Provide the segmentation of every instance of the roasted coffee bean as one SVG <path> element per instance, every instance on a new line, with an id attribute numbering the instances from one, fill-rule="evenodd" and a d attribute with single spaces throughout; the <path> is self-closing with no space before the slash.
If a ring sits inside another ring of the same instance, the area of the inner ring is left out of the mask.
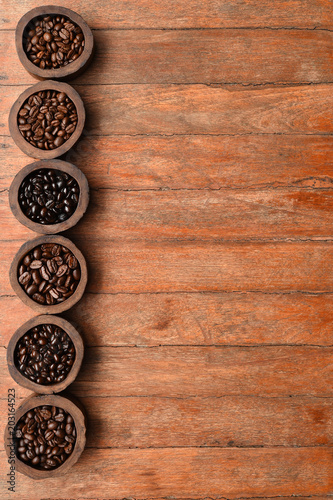
<path id="1" fill-rule="evenodd" d="M 66 360 L 71 354 L 75 360 L 75 348 L 73 342 L 65 331 L 61 328 L 52 324 L 40 324 L 30 330 L 22 337 L 18 340 L 14 353 L 14 361 L 17 368 L 25 377 L 41 385 L 46 385 L 59 383 L 67 377 L 71 369 L 73 363 L 69 364 L 64 362 L 60 363 L 62 359 Z M 48 420 L 48 429 L 53 430 L 58 428 L 58 423 L 64 420 L 63 414 L 58 414 L 58 419 L 51 419 L 52 413 L 48 410 L 43 409 L 38 413 L 44 420 Z M 33 428 L 36 423 L 36 419 L 33 412 L 29 412 L 29 417 L 31 421 L 30 428 Z M 66 431 L 68 435 L 72 433 L 67 431 L 67 426 L 71 424 L 66 421 Z M 62 429 L 60 435 L 66 434 Z M 42 444 L 39 439 L 38 443 Z M 52 349 L 56 346 L 55 350 Z"/>
<path id="2" fill-rule="evenodd" d="M 70 414 L 61 408 L 46 406 L 39 406 L 31 410 L 20 418 L 15 428 L 15 442 L 17 457 L 38 470 L 55 469 L 64 463 L 72 453 L 75 446 L 76 438 L 76 427 Z M 33 428 L 30 434 L 26 433 L 31 421 L 33 422 Z M 71 426 L 71 433 L 67 435 L 64 429 L 69 425 Z M 18 438 L 19 434 L 24 436 L 24 439 Z"/>
<path id="3" fill-rule="evenodd" d="M 37 66 L 43 69 L 56 69 L 69 64 L 76 60 L 82 54 L 85 44 L 84 36 L 80 27 L 68 18 L 60 15 L 48 15 L 34 18 L 27 28 L 24 33 L 24 49 L 29 59 Z"/>
<path id="4" fill-rule="evenodd" d="M 71 99 L 65 93 L 65 99 L 63 100 L 63 93 L 60 93 L 55 90 L 44 90 L 29 96 L 20 109 L 18 115 L 18 127 L 23 137 L 35 147 L 46 150 L 52 150 L 59 147 L 70 138 L 77 126 L 78 118 L 76 108 Z M 39 200 L 42 199 L 43 186 L 40 184 L 36 184 L 36 188 L 32 190 L 27 189 L 24 193 L 26 197 L 30 198 L 33 194 L 38 197 L 38 204 L 43 205 Z M 41 209 L 35 202 L 34 204 L 34 211 L 36 214 L 40 211 L 47 210 L 46 206 Z M 29 110 L 29 114 L 25 115 L 21 112 L 24 110 Z M 61 116 L 62 121 L 53 118 Z M 53 181 L 52 188 L 56 185 Z M 43 216 L 45 218 L 45 211 Z"/>
<path id="5" fill-rule="evenodd" d="M 31 278 L 31 274 L 23 271 L 21 275 L 20 276 L 19 281 L 21 285 L 26 285 L 30 282 Z M 22 267 L 21 270 L 22 272 Z"/>
<path id="6" fill-rule="evenodd" d="M 42 305 L 46 304 L 51 305 L 63 302 L 69 298 L 75 291 L 81 278 L 80 264 L 74 255 L 68 248 L 53 243 L 51 244 L 44 244 L 31 250 L 22 260 L 19 264 L 18 269 L 18 282 L 26 293 L 36 302 Z"/>
<path id="7" fill-rule="evenodd" d="M 80 191 L 78 183 L 73 177 L 66 173 L 59 170 L 43 168 L 32 172 L 31 174 L 24 179 L 19 189 L 19 203 L 22 210 L 26 217 L 35 222 L 42 224 L 48 225 L 60 223 L 68 219 L 75 211 L 79 201 Z M 73 255 L 69 260 L 68 264 L 72 269 L 72 260 L 76 258 Z M 50 264 L 57 272 L 54 261 L 49 261 L 54 263 Z M 53 253 L 54 257 L 60 254 Z M 60 198 L 64 204 L 59 203 Z M 49 267 L 51 273 L 54 271 Z M 60 248 L 57 244 L 55 247 Z"/>

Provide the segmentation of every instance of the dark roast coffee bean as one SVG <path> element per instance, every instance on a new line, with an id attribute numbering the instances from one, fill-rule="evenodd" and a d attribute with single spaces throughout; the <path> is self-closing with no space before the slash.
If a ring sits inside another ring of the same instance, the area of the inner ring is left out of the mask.
<path id="1" fill-rule="evenodd" d="M 43 305 L 53 305 L 67 300 L 75 291 L 81 278 L 80 264 L 71 251 L 65 247 L 52 243 L 41 245 L 32 250 L 23 258 L 18 267 L 18 282 L 27 294 L 37 303 Z"/>
<path id="2" fill-rule="evenodd" d="M 76 108 L 71 99 L 65 93 L 65 99 L 63 99 L 64 93 L 60 93 L 55 90 L 44 90 L 30 96 L 23 104 L 18 114 L 18 127 L 23 137 L 35 147 L 45 150 L 52 150 L 59 147 L 70 138 L 76 128 L 78 120 Z M 34 190 L 28 187 L 24 192 L 26 197 L 29 198 L 33 195 L 37 196 L 38 204 L 34 203 L 34 213 L 37 214 L 45 209 L 37 205 L 44 205 L 42 195 L 43 185 L 37 182 Z M 52 183 L 53 190 L 56 183 Z M 45 218 L 45 211 L 43 216 Z"/>
<path id="3" fill-rule="evenodd" d="M 24 49 L 28 57 L 34 64 L 42 69 L 55 69 L 69 64 L 76 60 L 83 52 L 85 44 L 84 36 L 80 27 L 75 23 L 65 16 L 55 15 L 48 15 L 34 18 L 24 32 Z"/>
<path id="4" fill-rule="evenodd" d="M 72 216 L 76 209 L 79 201 L 80 191 L 78 183 L 73 177 L 66 173 L 59 170 L 43 168 L 35 171 L 25 178 L 19 189 L 19 204 L 24 214 L 31 220 L 41 224 L 50 225 L 60 223 Z M 71 255 L 68 265 L 72 268 L 72 262 L 75 257 Z M 64 204 L 59 203 L 60 198 Z M 51 260 L 49 265 L 53 266 Z"/>
<path id="5" fill-rule="evenodd" d="M 76 427 L 70 414 L 61 408 L 46 406 L 39 406 L 31 410 L 20 418 L 15 428 L 15 438 L 16 453 L 18 457 L 29 465 L 39 470 L 54 469 L 58 467 L 64 463 L 72 453 L 75 446 L 76 438 Z M 16 436 L 23 435 L 23 440 Z M 71 429 L 65 429 L 69 424 Z M 67 430 L 72 432 L 66 434 Z"/>
<path id="6" fill-rule="evenodd" d="M 70 371 L 75 358 L 75 348 L 73 343 L 67 333 L 61 328 L 52 324 L 41 324 L 28 331 L 17 343 L 14 353 L 14 361 L 17 368 L 25 377 L 39 384 L 44 385 L 55 384 L 65 380 Z M 63 414 L 58 414 L 58 421 L 56 418 L 52 419 L 52 413 L 47 410 L 41 410 L 40 415 L 44 420 L 48 420 L 48 429 L 51 431 L 58 428 L 58 423 L 64 420 Z M 71 423 L 66 422 L 65 431 L 61 429 L 60 436 L 72 433 L 67 431 L 70 427 Z M 29 417 L 32 421 L 32 428 L 35 423 L 33 412 L 29 412 Z M 59 363 L 61 359 L 72 361 L 72 363 Z M 73 357 L 68 360 L 68 355 Z"/>

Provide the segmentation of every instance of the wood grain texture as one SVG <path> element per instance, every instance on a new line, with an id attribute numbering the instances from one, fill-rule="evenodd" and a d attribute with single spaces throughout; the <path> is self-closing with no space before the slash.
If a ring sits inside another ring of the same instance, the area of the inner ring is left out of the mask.
<path id="1" fill-rule="evenodd" d="M 306 292 L 332 292 L 333 280 L 331 269 L 331 261 L 333 257 L 333 249 L 330 241 L 278 242 L 239 242 L 166 240 L 162 242 L 141 240 L 121 241 L 106 237 L 103 241 L 75 238 L 75 242 L 87 259 L 89 271 L 88 292 L 95 293 L 140 293 L 224 291 L 229 292 L 263 291 L 268 293 L 301 291 Z M 8 270 L 15 253 L 25 241 L 21 240 L 12 241 L 8 246 L 8 240 L 2 240 L 0 244 L 0 251 L 3 266 Z M 5 272 L 0 278 L 0 295 L 13 295 L 8 276 Z"/>
<path id="2" fill-rule="evenodd" d="M 97 295 L 88 293 L 72 310 L 65 314 L 67 319 L 79 325 L 86 346 L 114 346 L 203 345 L 312 345 L 333 346 L 333 320 L 331 312 L 333 308 L 333 294 L 320 294 L 316 295 L 296 293 L 292 294 L 240 293 L 141 294 Z M 18 327 L 36 314 L 14 297 L 0 297 L 0 345 L 6 346 L 11 336 Z M 104 314 L 99 314 L 102 309 Z"/>
<path id="3" fill-rule="evenodd" d="M 321 28 L 333 28 L 333 18 L 331 5 L 329 0 L 270 0 L 249 0 L 243 1 L 217 0 L 208 3 L 197 0 L 189 0 L 186 4 L 177 0 L 172 0 L 166 3 L 162 0 L 138 0 L 132 3 L 125 0 L 116 0 L 111 3 L 107 0 L 103 0 L 92 6 L 90 2 L 84 2 L 77 0 L 72 0 L 68 2 L 58 1 L 57 5 L 68 6 L 79 13 L 92 28 L 131 28 L 135 29 L 146 28 L 182 28 L 259 27 L 290 28 L 295 27 L 308 29 Z M 9 0 L 2 0 L 3 15 L 1 19 L 0 29 L 13 29 L 21 16 L 36 5 L 32 0 L 24 0 L 14 3 Z"/>
<path id="4" fill-rule="evenodd" d="M 6 490 L 8 463 L 0 451 L 0 499 L 29 500 L 114 500 L 217 499 L 265 498 L 330 500 L 333 493 L 332 458 L 332 345 L 332 169 L 333 137 L 331 45 L 333 14 L 329 0 L 216 0 L 212 2 L 147 0 L 86 3 L 71 0 L 66 6 L 79 12 L 94 30 L 98 50 L 91 69 L 73 83 L 85 102 L 89 117 L 81 142 L 63 158 L 83 169 L 92 189 L 92 204 L 84 220 L 68 234 L 88 258 L 90 281 L 84 299 L 64 315 L 81 325 L 87 353 L 79 377 L 69 390 L 81 398 L 88 411 L 88 447 L 76 466 L 63 478 L 37 483 L 18 475 L 15 495 Z M 14 99 L 35 81 L 20 68 L 13 44 L 13 30 L 20 16 L 36 4 L 3 0 L 0 30 L 3 63 L 0 72 L 0 271 L 0 367 L 0 420 L 5 423 L 7 416 L 7 388 L 16 388 L 17 404 L 29 393 L 10 380 L 5 361 L 7 343 L 14 329 L 35 314 L 20 302 L 9 286 L 7 271 L 17 248 L 34 234 L 19 225 L 8 211 L 7 193 L 12 177 L 30 160 L 17 149 L 8 135 L 7 116 Z"/>
<path id="5" fill-rule="evenodd" d="M 202 399 L 201 398 L 187 399 L 139 398 L 84 398 L 83 401 L 88 409 L 88 418 L 94 431 L 88 434 L 88 447 L 136 447 L 188 447 L 192 446 L 241 447 L 302 446 L 332 445 L 333 433 L 332 400 L 319 398 L 278 398 L 234 397 Z M 298 432 L 301 426 L 302 432 Z"/>
<path id="6" fill-rule="evenodd" d="M 88 448 L 146 448 L 215 447 L 222 448 L 245 447 L 296 447 L 331 446 L 333 439 L 333 400 L 326 398 L 300 397 L 285 398 L 260 398 L 250 397 L 199 398 L 173 398 L 139 397 L 121 398 L 85 397 L 81 400 L 87 410 L 88 425 L 87 444 Z M 0 418 L 5 420 L 7 409 L 7 400 L 0 399 Z M 3 435 L 0 435 L 0 448 L 4 446 Z"/>
<path id="7" fill-rule="evenodd" d="M 74 163 L 82 169 L 87 177 L 91 189 L 106 188 L 117 190 L 170 189 L 240 189 L 294 187 L 310 189 L 323 188 L 331 188 L 333 184 L 333 168 L 331 160 L 333 153 L 333 136 L 300 135 L 290 136 L 282 135 L 214 136 L 124 136 L 96 137 L 85 131 L 83 139 L 66 155 L 66 159 Z M 8 188 L 17 171 L 31 161 L 14 145 L 10 137 L 0 136 L 0 163 L 6 163 L 6 168 L 0 171 L 0 190 Z M 94 168 L 91 168 L 92 155 L 94 159 Z"/>
<path id="8" fill-rule="evenodd" d="M 156 396 L 161 397 L 198 397 L 213 398 L 248 395 L 265 397 L 312 396 L 333 398 L 332 384 L 333 380 L 332 364 L 333 360 L 333 347 L 220 347 L 160 346 L 147 348 L 129 347 L 86 347 L 84 362 L 78 377 L 71 387 L 75 395 L 80 398 L 89 396 L 108 397 Z M 8 387 L 18 388 L 6 371 L 0 381 L 1 394 L 6 394 Z M 1 364 L 5 364 L 5 349 L 0 349 Z M 28 395 L 28 391 L 20 390 L 22 396 Z"/>
<path id="9" fill-rule="evenodd" d="M 93 62 L 89 69 L 75 81 L 82 84 L 141 83 L 230 83 L 259 84 L 270 82 L 281 82 L 288 83 L 311 82 L 316 83 L 333 81 L 333 69 L 330 62 L 333 33 L 327 31 L 289 30 L 174 30 L 166 31 L 157 30 L 141 31 L 135 30 L 95 31 L 94 36 L 97 47 Z M 4 52 L 3 64 L 0 70 L 0 84 L 14 85 L 18 82 L 35 84 L 34 78 L 27 73 L 18 59 L 11 56 L 15 51 L 13 31 L 0 31 L 0 50 Z"/>
<path id="10" fill-rule="evenodd" d="M 226 395 L 240 395 L 244 394 L 277 396 L 293 394 L 333 397 L 332 387 L 333 375 L 332 370 L 333 348 L 291 347 L 226 348 L 196 347 L 163 347 L 147 349 L 120 348 L 88 348 L 84 364 L 78 378 L 73 385 L 78 396 L 91 395 L 109 396 L 150 395 L 181 397 L 185 394 L 191 396 L 216 397 Z M 110 381 L 110 386 L 106 386 L 101 383 L 105 379 Z"/>
<path id="11" fill-rule="evenodd" d="M 248 90 L 243 87 L 238 89 L 201 85 L 136 85 L 76 86 L 85 104 L 88 118 L 86 125 L 89 134 L 96 135 L 125 134 L 232 134 L 280 133 L 289 134 L 301 133 L 312 134 L 329 134 L 333 132 L 333 99 L 330 85 L 320 84 L 316 86 L 255 88 Z M 0 87 L 0 129 L 2 135 L 8 135 L 8 113 L 12 104 L 27 86 Z"/>
<path id="12" fill-rule="evenodd" d="M 303 239 L 315 238 L 328 239 L 333 238 L 333 190 L 321 190 L 311 191 L 290 188 L 286 190 L 230 190 L 192 191 L 182 190 L 178 191 L 114 192 L 107 190 L 92 193 L 89 208 L 83 219 L 71 232 L 71 236 L 78 238 L 104 239 L 106 234 L 110 239 L 120 240 L 149 239 L 211 240 L 254 240 L 298 238 Z M 30 238 L 32 229 L 23 230 L 17 218 L 13 222 L 13 214 L 8 205 L 8 193 L 3 191 L 0 195 L 0 217 L 14 239 L 22 237 L 25 233 Z"/>
<path id="13" fill-rule="evenodd" d="M 305 291 L 332 292 L 333 278 L 331 271 L 332 247 L 331 242 L 277 243 L 195 242 L 176 241 L 154 242 L 119 242 L 108 239 L 109 243 L 102 248 L 99 243 L 77 240 L 87 258 L 92 272 L 87 290 L 94 293 L 141 292 L 186 291 L 190 292 L 203 291 L 244 291 L 259 290 L 268 292 L 285 291 Z"/>
<path id="14" fill-rule="evenodd" d="M 85 219 L 73 229 L 72 235 L 81 239 L 89 236 L 102 239 L 107 235 L 112 239 L 130 240 L 135 239 L 170 239 L 201 240 L 230 239 L 237 240 L 252 239 L 256 240 L 290 238 L 325 238 L 333 237 L 333 190 L 306 191 L 297 189 L 279 190 L 264 190 L 256 191 L 235 190 L 201 191 L 131 192 L 115 193 L 103 190 L 92 195 L 90 208 Z M 93 225 L 98 219 L 98 226 Z"/>
<path id="15" fill-rule="evenodd" d="M 261 497 L 293 494 L 298 495 L 325 495 L 331 493 L 333 485 L 331 470 L 332 458 L 332 450 L 329 446 L 316 448 L 252 449 L 232 449 L 228 450 L 212 448 L 121 450 L 107 449 L 103 450 L 89 449 L 85 450 L 80 460 L 66 476 L 66 480 L 61 482 L 61 493 L 64 498 L 90 499 L 93 491 L 93 498 L 136 498 L 141 499 L 152 498 L 160 500 L 165 497 L 188 498 L 204 498 L 208 496 L 214 499 L 223 497 L 234 498 L 257 496 Z M 36 500 L 36 482 L 22 476 L 17 485 L 17 492 L 20 496 L 20 500 Z M 50 492 L 59 491 L 59 479 L 45 479 L 41 486 L 46 493 L 43 498 L 49 498 Z M 11 492 L 4 492 L 4 500 L 12 498 Z"/>

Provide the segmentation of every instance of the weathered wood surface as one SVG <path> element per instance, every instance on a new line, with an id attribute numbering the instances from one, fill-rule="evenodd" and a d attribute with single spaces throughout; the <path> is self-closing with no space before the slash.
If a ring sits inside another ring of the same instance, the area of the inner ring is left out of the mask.
<path id="1" fill-rule="evenodd" d="M 333 81 L 333 68 L 328 62 L 331 52 L 333 33 L 326 31 L 305 31 L 300 34 L 299 30 L 212 30 L 161 30 L 144 30 L 94 31 L 97 48 L 94 61 L 87 72 L 77 79 L 74 83 L 89 84 L 134 83 L 226 83 L 257 84 L 269 82 L 295 83 L 304 82 L 320 83 Z M 4 53 L 4 63 L 0 70 L 0 83 L 5 85 L 21 83 L 35 83 L 35 79 L 27 74 L 17 57 L 13 58 L 11 54 L 15 53 L 14 36 L 13 31 L 0 31 L 0 51 Z"/>
<path id="2" fill-rule="evenodd" d="M 85 298 L 64 316 L 81 325 L 87 353 L 80 376 L 70 389 L 85 404 L 89 420 L 88 447 L 79 462 L 63 480 L 49 480 L 37 484 L 19 474 L 15 495 L 6 489 L 8 465 L 1 451 L 1 500 L 58 500 L 185 499 L 304 498 L 329 499 L 333 493 L 332 454 L 332 375 L 333 333 L 332 226 L 333 132 L 331 55 L 333 14 L 329 0 L 174 1 L 140 0 L 102 1 L 96 4 L 71 1 L 65 5 L 81 13 L 93 29 L 97 44 L 96 58 L 88 71 L 73 83 L 84 99 L 89 116 L 83 138 L 65 158 L 84 170 L 92 189 L 90 209 L 81 223 L 67 234 L 87 256 L 91 276 Z M 18 402 L 29 393 L 11 380 L 5 366 L 6 345 L 13 331 L 34 314 L 13 295 L 8 279 L 9 265 L 18 247 L 34 234 L 18 224 L 9 211 L 7 196 L 12 177 L 31 160 L 21 153 L 8 135 L 8 110 L 23 89 L 36 82 L 20 68 L 12 39 L 17 20 L 34 4 L 29 0 L 18 2 L 2 0 L 0 22 L 0 49 L 3 57 L 0 72 L 0 362 L 0 421 L 7 422 L 7 388 L 15 387 Z"/>
<path id="3" fill-rule="evenodd" d="M 166 2 L 162 0 L 138 0 L 131 2 L 124 0 L 116 0 L 111 3 L 107 0 L 103 0 L 97 3 L 73 1 L 67 2 L 58 2 L 58 4 L 68 6 L 81 14 L 92 28 L 128 28 L 132 29 L 149 28 L 204 28 L 257 27 L 290 28 L 294 27 L 308 29 L 333 28 L 333 18 L 330 0 L 255 0 L 237 1 L 223 0 L 216 0 L 212 2 L 204 2 L 200 0 L 190 0 L 186 3 L 173 0 Z M 35 2 L 31 0 L 23 0 L 19 2 L 13 2 L 9 0 L 2 0 L 1 29 L 13 29 L 21 16 L 27 11 L 36 6 Z"/>
<path id="4" fill-rule="evenodd" d="M 332 292 L 333 284 L 333 275 L 331 271 L 331 263 L 333 256 L 333 248 L 330 241 L 279 242 L 219 241 L 151 240 L 114 240 L 111 235 L 101 240 L 95 240 L 75 237 L 74 241 L 87 258 L 88 267 L 90 271 L 87 291 L 93 293 L 127 293 L 194 292 L 217 291 L 232 292 L 261 291 L 269 293 L 282 292 Z M 16 252 L 25 240 L 6 240 L 0 241 L 0 252 L 3 266 L 8 269 Z M 9 295 L 13 294 L 7 273 L 1 276 L 0 285 L 0 295 Z"/>
<path id="5" fill-rule="evenodd" d="M 75 85 L 84 101 L 88 115 L 87 128 L 88 133 L 94 135 L 129 134 L 248 134 L 264 133 L 293 134 L 299 133 L 310 134 L 331 134 L 333 130 L 333 98 L 330 84 L 323 84 L 304 86 L 286 87 L 272 86 L 268 88 L 253 87 L 250 91 L 245 87 L 238 88 L 218 86 L 196 85 L 122 85 Z M 8 135 L 8 113 L 13 103 L 27 86 L 1 86 L 0 91 L 0 129 L 2 135 Z"/>
<path id="6" fill-rule="evenodd" d="M 78 397 L 94 396 L 99 397 L 115 396 L 120 397 L 143 396 L 176 397 L 215 397 L 248 395 L 277 397 L 292 395 L 305 395 L 327 397 L 333 398 L 333 379 L 332 367 L 333 357 L 333 347 L 311 347 L 228 347 L 160 346 L 147 348 L 131 347 L 95 347 L 87 348 L 80 374 L 71 387 Z M 17 387 L 6 372 L 0 381 L 1 393 L 5 395 L 8 387 Z M 5 350 L 1 349 L 2 363 L 5 363 Z"/>
<path id="7" fill-rule="evenodd" d="M 333 317 L 331 313 L 333 306 L 333 295 L 296 293 L 277 294 L 255 293 L 198 293 L 116 294 L 85 294 L 84 298 L 70 311 L 65 314 L 66 318 L 81 326 L 81 332 L 86 346 L 126 346 L 193 345 L 308 345 L 333 346 Z M 1 296 L 0 301 L 0 345 L 7 345 L 11 336 L 21 324 L 33 317 L 35 313 L 14 296 Z"/>
<path id="8" fill-rule="evenodd" d="M 107 188 L 116 190 L 199 189 L 240 189 L 293 187 L 313 189 L 320 188 L 331 188 L 333 184 L 333 167 L 331 159 L 333 154 L 333 136 L 293 135 L 198 136 L 115 136 L 103 137 L 93 136 L 87 131 L 74 149 L 67 153 L 65 159 L 74 163 L 83 170 L 92 189 Z M 0 170 L 0 190 L 8 189 L 13 178 L 20 169 L 32 161 L 20 151 L 9 137 L 0 135 L 0 164 L 6 164 L 6 168 Z"/>
<path id="9" fill-rule="evenodd" d="M 248 397 L 200 398 L 186 398 L 129 397 L 125 398 L 113 397 L 88 397 L 82 399 L 87 410 L 89 425 L 87 436 L 87 448 L 136 448 L 207 447 L 230 448 L 292 447 L 332 446 L 333 438 L 333 403 L 331 399 L 313 397 L 273 398 Z M 2 399 L 0 403 L 0 414 L 5 415 L 7 401 Z M 0 435 L 0 447 L 4 444 L 2 435 Z"/>
<path id="10" fill-rule="evenodd" d="M 93 192 L 90 198 L 90 206 L 85 218 L 71 232 L 71 236 L 81 239 L 89 238 L 94 239 L 128 240 L 145 239 L 171 240 L 175 239 L 190 240 L 254 240 L 298 238 L 303 239 L 316 238 L 325 240 L 333 237 L 333 190 L 318 190 L 314 191 L 294 188 L 283 190 L 198 190 L 127 192 L 114 192 L 103 189 L 97 192 Z M 18 239 L 24 235 L 28 238 L 34 234 L 28 228 L 23 230 L 19 222 L 15 219 L 8 205 L 8 191 L 0 193 L 0 218 L 6 226 L 11 228 L 10 232 L 13 239 Z"/>
<path id="11" fill-rule="evenodd" d="M 332 492 L 333 482 L 331 471 L 332 459 L 332 451 L 330 447 L 305 448 L 287 448 L 277 449 L 234 449 L 198 448 L 126 450 L 112 449 L 86 449 L 78 463 L 61 481 L 57 478 L 44 480 L 38 488 L 45 492 L 43 498 L 50 498 L 50 494 L 59 498 L 59 485 L 61 485 L 61 498 L 73 498 L 90 499 L 110 498 L 110 492 L 118 491 L 118 498 L 153 498 L 159 500 L 166 497 L 185 498 L 204 498 L 208 495 L 213 498 L 225 498 L 271 497 L 288 494 L 292 491 L 296 495 L 325 495 Z M 20 476 L 20 482 L 16 488 L 21 500 L 36 500 L 36 481 Z M 3 499 L 14 498 L 7 491 Z M 4 452 L 0 452 L 0 456 L 3 460 Z"/>

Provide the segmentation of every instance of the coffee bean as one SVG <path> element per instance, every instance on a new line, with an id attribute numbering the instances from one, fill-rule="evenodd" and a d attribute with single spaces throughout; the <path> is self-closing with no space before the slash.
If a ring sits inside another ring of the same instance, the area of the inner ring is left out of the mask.
<path id="1" fill-rule="evenodd" d="M 71 424 L 69 422 L 66 426 L 65 431 L 66 429 L 66 433 L 70 435 L 71 433 L 72 435 L 73 428 Z"/>
<path id="2" fill-rule="evenodd" d="M 65 99 L 63 99 L 63 92 L 59 93 L 55 90 L 45 90 L 29 96 L 23 104 L 18 113 L 17 123 L 22 136 L 35 147 L 42 149 L 51 150 L 58 148 L 71 137 L 76 128 L 78 122 L 78 118 L 76 108 L 71 99 L 65 93 Z M 28 109 L 28 114 L 22 112 Z M 61 100 L 58 99 L 60 94 Z"/>
<path id="3" fill-rule="evenodd" d="M 64 414 L 58 414 L 60 415 L 57 415 L 53 418 L 58 422 L 63 422 L 65 418 Z"/>
<path id="4" fill-rule="evenodd" d="M 31 285 L 27 287 L 26 288 L 26 292 L 29 296 L 33 296 L 38 290 L 37 286 L 34 284 Z"/>
<path id="5" fill-rule="evenodd" d="M 77 281 L 79 281 L 81 276 L 80 270 L 81 269 L 77 268 L 75 270 L 74 268 L 73 274 L 73 278 Z"/>
<path id="6" fill-rule="evenodd" d="M 29 441 L 33 441 L 34 439 L 34 438 L 31 434 L 25 433 L 24 436 L 25 439 Z"/>
<path id="7" fill-rule="evenodd" d="M 71 217 L 75 211 L 79 202 L 80 190 L 78 183 L 73 177 L 66 173 L 59 170 L 43 168 L 34 171 L 23 180 L 19 189 L 19 203 L 22 210 L 26 217 L 35 222 L 47 225 L 56 224 L 64 221 Z M 54 257 L 60 254 L 53 253 Z"/>
<path id="8" fill-rule="evenodd" d="M 50 273 L 48 271 L 46 266 L 42 266 L 40 270 L 40 272 L 41 276 L 44 280 L 49 281 L 51 277 Z"/>
<path id="9" fill-rule="evenodd" d="M 35 260 L 31 262 L 30 267 L 32 269 L 39 269 L 41 268 L 43 264 L 42 261 L 38 260 Z"/>
<path id="10" fill-rule="evenodd" d="M 33 460 L 35 457 L 35 452 L 32 450 L 27 450 L 26 455 L 29 460 Z"/>
<path id="11" fill-rule="evenodd" d="M 72 430 L 71 434 L 67 435 L 64 430 L 65 422 L 69 417 L 73 420 L 69 413 L 60 408 L 47 406 L 40 406 L 32 409 L 28 412 L 33 418 L 28 417 L 27 413 L 20 418 L 15 428 L 15 441 L 16 453 L 19 459 L 25 461 L 31 466 L 40 470 L 53 469 L 58 467 L 66 461 L 73 451 L 76 440 L 76 431 L 75 424 L 71 422 Z M 31 434 L 22 432 L 29 428 L 31 429 Z M 23 433 L 23 439 L 18 438 L 17 435 Z M 33 425 L 29 427 L 31 421 L 34 421 Z M 54 428 L 51 431 L 50 427 Z"/>
<path id="12" fill-rule="evenodd" d="M 45 436 L 46 441 L 51 441 L 53 439 L 54 435 L 53 431 L 52 430 L 48 430 L 46 431 L 44 436 Z M 48 454 L 48 452 L 51 452 L 47 450 L 46 449 L 46 454 Z"/>
<path id="13" fill-rule="evenodd" d="M 63 264 L 64 265 L 61 265 L 57 271 L 56 275 L 60 278 L 61 277 L 67 272 L 68 268 L 68 266 Z"/>
<path id="14" fill-rule="evenodd" d="M 55 244 L 48 246 L 44 244 L 30 251 L 28 255 L 23 258 L 18 267 L 18 281 L 26 293 L 39 304 L 46 304 L 51 305 L 62 302 L 70 297 L 75 291 L 81 278 L 81 272 L 79 263 L 73 253 L 65 247 Z M 39 259 L 34 258 L 37 254 Z"/>
<path id="15" fill-rule="evenodd" d="M 24 33 L 24 49 L 31 62 L 43 69 L 56 69 L 70 64 L 74 61 L 82 54 L 85 44 L 84 36 L 80 27 L 67 17 L 55 15 L 50 15 L 37 17 L 32 20 L 32 26 L 27 27 Z"/>
<path id="16" fill-rule="evenodd" d="M 24 286 L 28 284 L 30 282 L 31 278 L 31 274 L 28 272 L 23 272 L 20 276 L 19 280 L 20 284 Z"/>
<path id="17" fill-rule="evenodd" d="M 73 355 L 75 360 L 75 348 L 73 343 L 67 333 L 61 328 L 52 324 L 41 324 L 31 329 L 22 337 L 18 340 L 14 353 L 14 361 L 17 368 L 25 377 L 41 385 L 46 385 L 58 383 L 65 379 L 70 371 L 72 364 L 60 363 L 61 360 Z M 51 420 L 52 414 L 49 410 L 41 409 L 39 414 L 44 420 L 48 420 L 48 428 L 51 430 L 59 428 L 57 422 L 62 422 L 64 419 L 63 414 L 58 414 L 58 419 Z M 31 426 L 35 425 L 34 413 L 30 412 Z M 38 440 L 39 445 L 43 443 L 43 441 Z M 55 345 L 55 351 L 52 350 Z"/>

